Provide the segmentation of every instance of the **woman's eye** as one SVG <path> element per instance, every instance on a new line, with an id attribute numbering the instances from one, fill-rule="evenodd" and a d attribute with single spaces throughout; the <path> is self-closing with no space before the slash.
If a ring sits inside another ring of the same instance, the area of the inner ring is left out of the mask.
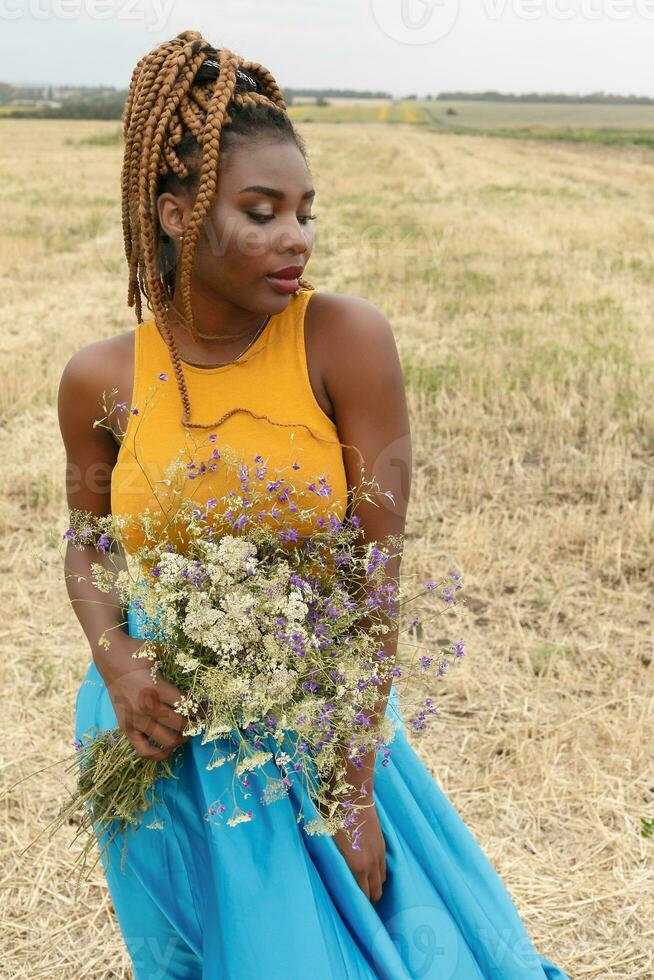
<path id="1" fill-rule="evenodd" d="M 274 218 L 274 215 L 264 215 L 253 212 L 246 212 L 251 219 L 260 223 L 266 223 Z M 307 224 L 311 221 L 316 220 L 317 216 L 315 215 L 308 216 L 299 216 L 298 219 L 302 224 Z"/>

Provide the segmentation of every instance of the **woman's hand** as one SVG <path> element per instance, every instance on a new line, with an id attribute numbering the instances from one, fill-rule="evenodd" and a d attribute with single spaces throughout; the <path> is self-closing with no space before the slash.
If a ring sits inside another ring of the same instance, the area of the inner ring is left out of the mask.
<path id="1" fill-rule="evenodd" d="M 179 689 L 161 677 L 154 683 L 151 676 L 152 661 L 147 658 L 138 659 L 132 656 L 143 644 L 143 640 L 123 635 L 112 639 L 110 648 L 101 654 L 95 656 L 96 663 L 107 687 L 120 727 L 140 757 L 161 761 L 167 759 L 170 754 L 190 737 L 182 734 L 189 720 L 171 706 L 183 695 Z M 161 748 L 150 744 L 149 739 L 153 739 Z"/>
<path id="2" fill-rule="evenodd" d="M 381 898 L 383 885 L 386 878 L 386 846 L 374 803 L 370 801 L 356 816 L 360 831 L 358 850 L 353 849 L 344 830 L 337 831 L 333 838 L 361 888 L 372 903 L 376 903 Z"/>

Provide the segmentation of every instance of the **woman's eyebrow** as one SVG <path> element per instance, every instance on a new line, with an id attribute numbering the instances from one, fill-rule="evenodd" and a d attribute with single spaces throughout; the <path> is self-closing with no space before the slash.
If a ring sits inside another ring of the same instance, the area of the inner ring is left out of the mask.
<path id="1" fill-rule="evenodd" d="M 279 200 L 285 200 L 285 194 L 279 190 L 259 185 L 253 185 L 242 189 L 239 193 L 252 192 L 256 192 L 261 193 Z M 311 189 L 302 194 L 302 200 L 313 198 L 316 193 L 315 189 Z"/>

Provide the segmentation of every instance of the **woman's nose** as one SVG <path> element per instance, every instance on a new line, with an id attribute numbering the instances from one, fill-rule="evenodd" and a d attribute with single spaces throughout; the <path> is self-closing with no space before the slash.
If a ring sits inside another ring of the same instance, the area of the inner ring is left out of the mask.
<path id="1" fill-rule="evenodd" d="M 306 232 L 305 228 L 295 219 L 291 219 L 279 232 L 279 236 L 275 243 L 275 245 L 278 251 L 284 251 L 291 250 L 296 253 L 301 254 L 307 251 L 308 247 Z"/>

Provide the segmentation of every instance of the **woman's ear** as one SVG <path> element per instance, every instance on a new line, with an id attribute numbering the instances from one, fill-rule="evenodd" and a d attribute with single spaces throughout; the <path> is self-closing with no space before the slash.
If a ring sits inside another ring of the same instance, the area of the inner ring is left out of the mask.
<path id="1" fill-rule="evenodd" d="M 185 233 L 188 220 L 187 208 L 183 200 L 168 191 L 158 196 L 157 207 L 161 230 L 173 240 L 177 240 Z"/>

